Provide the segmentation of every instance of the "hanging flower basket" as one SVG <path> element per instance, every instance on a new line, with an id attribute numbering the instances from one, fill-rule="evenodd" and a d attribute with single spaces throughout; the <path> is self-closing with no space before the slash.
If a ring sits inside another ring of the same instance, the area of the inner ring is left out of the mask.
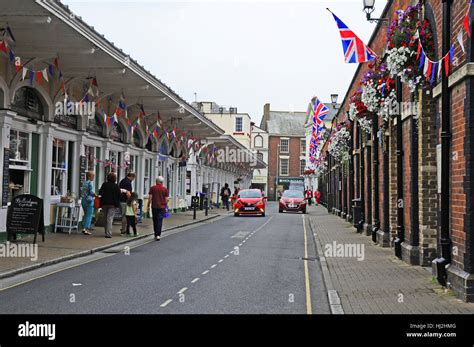
<path id="1" fill-rule="evenodd" d="M 421 5 L 421 1 L 415 6 L 408 7 L 406 11 L 398 10 L 396 19 L 392 21 L 388 29 L 387 69 L 389 70 L 391 77 L 400 77 L 402 82 L 407 83 L 411 93 L 415 91 L 417 87 L 421 87 L 427 83 L 423 75 L 422 67 L 418 63 L 418 38 L 420 39 L 426 52 L 431 55 L 434 53 L 434 47 L 433 36 L 428 20 L 420 21 Z"/>
<path id="2" fill-rule="evenodd" d="M 349 159 L 349 143 L 351 139 L 351 135 L 349 131 L 344 127 L 342 127 L 336 131 L 330 141 L 328 148 L 329 153 L 334 157 L 336 161 L 341 161 L 339 162 L 345 161 Z"/>

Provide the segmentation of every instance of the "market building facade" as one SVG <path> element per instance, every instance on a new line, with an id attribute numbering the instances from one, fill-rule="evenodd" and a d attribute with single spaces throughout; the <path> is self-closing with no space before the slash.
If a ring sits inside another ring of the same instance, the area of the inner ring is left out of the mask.
<path id="1" fill-rule="evenodd" d="M 21 4 L 21 10 L 31 16 L 17 16 L 19 4 L 15 2 L 8 3 L 2 11 L 8 18 L 0 45 L 0 141 L 3 159 L 0 163 L 2 179 L 0 218 L 0 239 L 6 239 L 6 220 L 8 207 L 14 197 L 21 194 L 33 194 L 44 200 L 44 223 L 48 231 L 53 230 L 57 204 L 67 197 L 79 203 L 81 182 L 87 171 L 95 172 L 95 187 L 98 191 L 108 172 L 116 172 L 120 181 L 129 171 L 137 174 L 132 187 L 146 203 L 148 192 L 158 176 L 163 176 L 170 191 L 170 209 L 175 212 L 188 208 L 192 194 L 218 192 L 217 185 L 227 180 L 238 180 L 250 185 L 252 170 L 249 163 L 226 162 L 217 158 L 217 150 L 223 146 L 242 147 L 240 144 L 224 135 L 224 130 L 207 118 L 149 72 L 94 30 L 58 1 L 38 1 Z"/>

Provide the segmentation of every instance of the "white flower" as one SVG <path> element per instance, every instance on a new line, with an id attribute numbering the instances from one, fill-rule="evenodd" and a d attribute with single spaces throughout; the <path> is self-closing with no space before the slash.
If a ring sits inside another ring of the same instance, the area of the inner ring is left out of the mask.
<path id="1" fill-rule="evenodd" d="M 372 120 L 368 119 L 365 117 L 361 118 L 358 118 L 357 121 L 361 129 L 367 133 L 368 134 L 370 134 L 372 131 Z"/>
<path id="2" fill-rule="evenodd" d="M 346 128 L 342 128 L 334 134 L 328 147 L 329 153 L 338 161 L 344 161 L 348 160 L 349 156 L 349 142 L 351 139 L 351 134 Z"/>

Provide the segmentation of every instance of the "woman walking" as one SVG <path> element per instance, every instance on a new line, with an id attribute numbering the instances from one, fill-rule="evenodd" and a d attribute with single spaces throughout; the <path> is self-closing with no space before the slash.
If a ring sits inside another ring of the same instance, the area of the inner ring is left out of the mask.
<path id="1" fill-rule="evenodd" d="M 95 197 L 94 184 L 94 180 L 95 174 L 89 171 L 86 175 L 86 180 L 82 186 L 81 197 L 81 201 L 82 207 L 84 211 L 84 214 L 82 222 L 83 225 L 83 229 L 82 233 L 85 235 L 91 235 L 91 224 L 94 211 L 94 201 Z"/>
<path id="2" fill-rule="evenodd" d="M 103 183 L 99 191 L 99 195 L 101 196 L 101 206 L 103 210 L 106 220 L 105 227 L 105 238 L 112 238 L 112 227 L 113 221 L 115 214 L 116 209 L 120 207 L 120 189 L 116 182 L 117 181 L 117 177 L 115 173 L 112 172 L 107 175 L 107 182 Z"/>

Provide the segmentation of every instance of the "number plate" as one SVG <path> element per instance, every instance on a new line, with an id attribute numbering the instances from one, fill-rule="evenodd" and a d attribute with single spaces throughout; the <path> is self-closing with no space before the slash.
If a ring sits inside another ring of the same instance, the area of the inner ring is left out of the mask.
<path id="1" fill-rule="evenodd" d="M 289 204 L 288 207 L 291 208 L 297 208 L 297 205 L 293 204 Z"/>
<path id="2" fill-rule="evenodd" d="M 255 207 L 244 207 L 244 210 L 247 211 L 254 211 L 255 209 Z"/>

